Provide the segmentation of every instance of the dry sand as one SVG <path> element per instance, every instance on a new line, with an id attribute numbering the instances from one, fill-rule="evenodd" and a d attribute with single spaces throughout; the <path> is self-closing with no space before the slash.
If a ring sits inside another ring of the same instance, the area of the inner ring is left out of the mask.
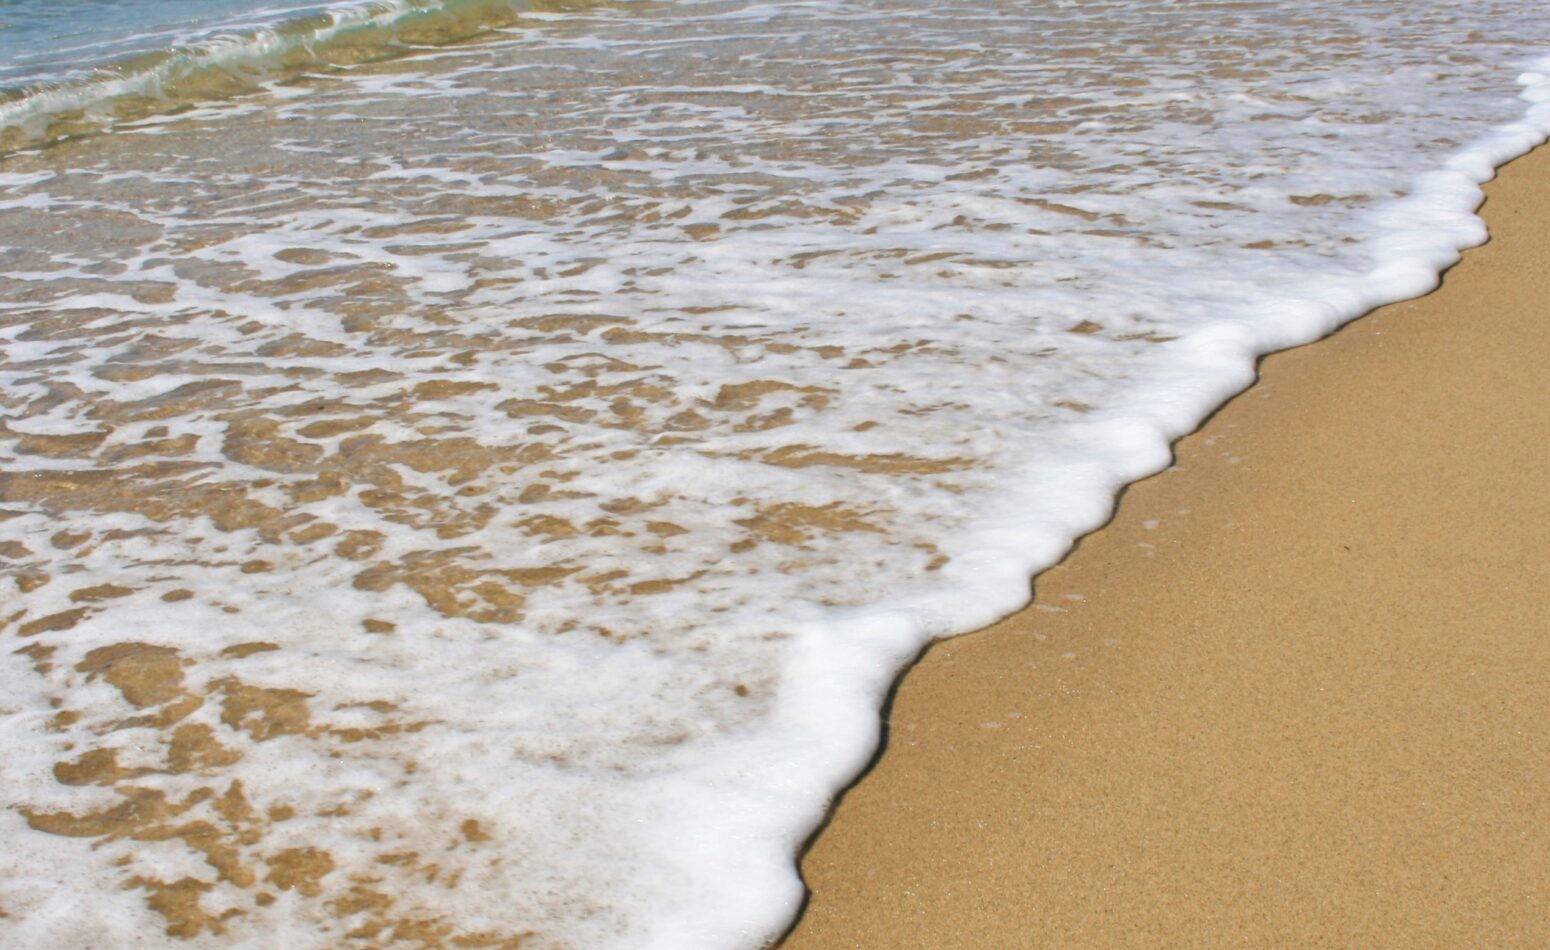
<path id="1" fill-rule="evenodd" d="M 1550 946 L 1550 373 L 1550 147 L 1512 163 L 1487 190 L 1491 244 L 1468 253 L 1434 295 L 1379 310 L 1324 341 L 1265 359 L 1260 382 L 1177 446 L 1177 467 L 1130 488 L 1112 522 L 1036 581 L 1036 604 L 986 631 L 937 644 L 904 678 L 888 711 L 885 754 L 841 802 L 801 865 L 813 897 L 784 949 L 1066 946 Z"/>

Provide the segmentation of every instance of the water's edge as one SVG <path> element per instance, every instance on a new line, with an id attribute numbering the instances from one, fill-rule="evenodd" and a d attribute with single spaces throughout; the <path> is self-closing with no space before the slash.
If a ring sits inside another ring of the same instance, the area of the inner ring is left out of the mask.
<path id="1" fill-rule="evenodd" d="M 1550 57 L 1532 60 L 1515 101 L 1508 64 L 1544 54 L 1523 39 L 1464 39 L 1469 17 L 1328 16 L 1219 27 L 1126 3 L 1067 35 L 1014 5 L 981 10 L 882 4 L 779 7 L 706 0 L 578 14 L 569 3 L 403 0 L 417 16 L 319 43 L 202 66 L 165 84 L 38 112 L 0 135 L 4 270 L 0 314 L 13 471 L 0 471 L 0 552 L 17 570 L 15 691 L 4 774 L 17 841 L 0 864 L 0 925 L 30 946 L 134 942 L 160 930 L 153 888 L 208 888 L 191 940 L 201 946 L 313 945 L 361 922 L 444 921 L 464 936 L 537 926 L 543 946 L 766 947 L 797 920 L 804 898 L 798 859 L 840 798 L 882 753 L 888 696 L 929 643 L 983 628 L 1027 606 L 1034 579 L 1111 519 L 1124 487 L 1170 465 L 1174 443 L 1255 382 L 1260 357 L 1322 338 L 1378 306 L 1428 293 L 1465 249 L 1485 241 L 1479 184 L 1550 136 Z M 139 795 L 187 796 L 246 870 L 234 880 L 192 841 L 160 842 L 169 820 L 93 811 Z M 163 723 L 99 672 L 125 650 L 174 686 Z M 263 869 L 295 851 L 328 858 L 325 885 L 269 894 Z M 1266 59 L 1258 39 L 1279 28 L 1353 43 L 1321 61 L 1293 42 Z M 1114 54 L 1160 37 L 1140 86 L 1102 82 Z M 101 920 L 68 921 L 78 894 L 136 888 Z M 254 694 L 287 701 L 297 718 L 262 728 L 242 717 Z M 260 818 L 242 825 L 199 797 L 247 794 Z M 207 736 L 219 757 L 175 762 L 180 731 Z M 405 853 L 437 854 L 440 879 L 397 860 Z M 385 910 L 360 911 L 363 879 Z M 1458 52 L 1456 82 L 1433 64 Z"/>
<path id="2" fill-rule="evenodd" d="M 1270 301 L 1268 308 L 1288 318 L 1284 327 L 1266 327 L 1258 334 L 1227 327 L 1205 331 L 1185 341 L 1216 362 L 1224 350 L 1236 357 L 1238 372 L 1192 391 L 1183 405 L 1161 390 L 1153 394 L 1158 404 L 1175 403 L 1174 411 L 1139 413 L 1111 425 L 1131 428 L 1136 452 L 1094 456 L 1106 479 L 1100 505 L 1095 491 L 1079 507 L 1085 516 L 1071 521 L 1069 538 L 1058 551 L 1019 552 L 1005 548 L 998 559 L 1005 567 L 972 596 L 953 606 L 925 598 L 901 608 L 900 623 L 890 631 L 869 630 L 878 647 L 873 661 L 889 675 L 856 676 L 865 690 L 867 714 L 842 717 L 847 721 L 867 720 L 872 728 L 830 745 L 831 762 L 844 758 L 846 781 L 824 798 L 822 810 L 805 816 L 807 832 L 785 846 L 793 878 L 770 892 L 784 894 L 782 922 L 766 931 L 779 936 L 748 943 L 748 930 L 696 940 L 693 926 L 658 935 L 649 946 L 655 950 L 687 945 L 708 946 L 779 947 L 800 921 L 808 896 L 798 874 L 801 858 L 823 832 L 846 793 L 860 783 L 885 754 L 886 711 L 903 678 L 935 642 L 983 629 L 1027 607 L 1039 575 L 1062 562 L 1082 537 L 1102 529 L 1113 518 L 1121 492 L 1131 484 L 1161 472 L 1173 462 L 1173 444 L 1200 429 L 1217 411 L 1258 382 L 1258 361 L 1274 353 L 1320 341 L 1380 307 L 1424 296 L 1437 288 L 1444 273 L 1462 258 L 1462 252 L 1485 243 L 1490 235 L 1477 212 L 1486 197 L 1480 186 L 1494 178 L 1499 168 L 1550 141 L 1550 57 L 1544 57 L 1517 77 L 1529 106 L 1521 120 L 1503 126 L 1455 152 L 1439 169 L 1420 178 L 1412 194 L 1372 210 L 1398 231 L 1414 228 L 1413 240 L 1393 239 L 1386 259 L 1362 279 L 1342 281 L 1304 297 Z M 855 662 L 853 657 L 812 658 L 795 681 L 821 680 L 826 661 Z M 835 708 L 842 696 L 814 696 L 812 708 Z M 801 722 L 815 740 L 831 723 Z M 1019 505 L 1011 500 L 1004 508 L 1010 518 Z"/>

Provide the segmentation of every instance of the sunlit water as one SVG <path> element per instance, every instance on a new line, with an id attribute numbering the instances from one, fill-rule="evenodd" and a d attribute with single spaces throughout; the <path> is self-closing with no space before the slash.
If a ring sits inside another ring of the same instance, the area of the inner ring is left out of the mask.
<path id="1" fill-rule="evenodd" d="M 0 627 L 3 686 L 0 932 L 12 946 L 287 946 L 753 947 L 778 935 L 797 905 L 793 852 L 876 741 L 876 707 L 893 671 L 930 637 L 965 631 L 1020 606 L 1033 573 L 1104 518 L 1117 485 L 1167 464 L 1167 442 L 1251 379 L 1254 354 L 1313 338 L 1378 302 L 1423 292 L 1457 247 L 1480 240 L 1472 181 L 1541 138 L 1550 116 L 1520 99 L 1519 73 L 1550 48 L 1550 10 L 1527 3 L 878 3 L 682 2 L 535 9 L 465 5 L 461 19 L 392 32 L 195 74 L 193 92 L 26 111 L 0 161 Z"/>
<path id="2" fill-rule="evenodd" d="M 0 89 L 64 82 L 100 71 L 113 71 L 127 60 L 172 49 L 193 49 L 203 44 L 270 29 L 295 18 L 330 16 L 356 17 L 374 10 L 384 13 L 412 5 L 406 0 L 171 0 L 0 0 Z"/>

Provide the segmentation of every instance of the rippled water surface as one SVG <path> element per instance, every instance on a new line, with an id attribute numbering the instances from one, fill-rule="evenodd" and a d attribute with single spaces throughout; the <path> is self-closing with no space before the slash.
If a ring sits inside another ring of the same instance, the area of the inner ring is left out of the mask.
<path id="1" fill-rule="evenodd" d="M 1153 468 L 1169 433 L 1244 383 L 1249 350 L 1305 339 L 1309 286 L 1355 287 L 1408 240 L 1385 210 L 1464 144 L 1524 114 L 1514 77 L 1550 44 L 1550 12 L 1532 3 L 877 2 L 678 2 L 521 9 L 471 40 L 265 74 L 257 92 L 171 106 L 0 157 L 0 675 L 3 679 L 0 931 L 12 946 L 147 945 L 522 947 L 759 946 L 794 910 L 793 850 L 867 751 L 877 690 L 925 636 L 956 632 L 1015 606 L 1027 574 L 1101 517 L 1116 482 Z M 1224 356 L 1201 347 L 1224 333 L 1254 340 Z"/>

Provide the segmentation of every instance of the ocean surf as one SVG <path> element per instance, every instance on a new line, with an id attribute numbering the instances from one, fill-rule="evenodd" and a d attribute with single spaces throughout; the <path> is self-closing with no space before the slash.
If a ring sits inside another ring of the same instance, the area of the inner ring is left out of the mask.
<path id="1" fill-rule="evenodd" d="M 313 946 L 756 947 L 777 938 L 800 904 L 794 854 L 877 745 L 879 706 L 895 673 L 929 640 L 981 627 L 1027 602 L 1030 578 L 1107 517 L 1118 488 L 1169 463 L 1169 443 L 1253 380 L 1257 355 L 1314 339 L 1378 304 L 1426 292 L 1463 247 L 1483 241 L 1477 184 L 1550 131 L 1550 14 L 1531 4 L 759 2 L 355 6 L 347 43 L 315 40 L 346 20 L 338 9 L 119 60 L 106 81 L 48 64 L 57 79 L 12 94 L 0 165 L 0 527 L 5 836 L 0 862 L 0 930 L 9 946 Z"/>

